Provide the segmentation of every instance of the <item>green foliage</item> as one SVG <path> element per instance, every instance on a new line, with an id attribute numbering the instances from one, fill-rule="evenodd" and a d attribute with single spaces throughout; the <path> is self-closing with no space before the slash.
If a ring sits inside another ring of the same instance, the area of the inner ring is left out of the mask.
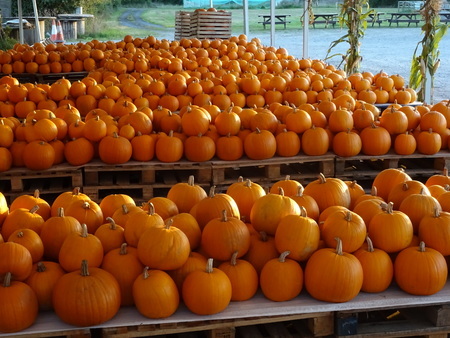
<path id="1" fill-rule="evenodd" d="M 39 15 L 50 16 L 55 16 L 62 13 L 73 13 L 75 10 L 75 8 L 81 5 L 82 0 L 39 0 L 38 5 Z M 22 10 L 24 15 L 34 15 L 32 1 L 22 1 Z M 17 2 L 13 0 L 12 5 L 12 12 L 13 16 L 17 16 Z"/>
<path id="2" fill-rule="evenodd" d="M 390 7 L 394 8 L 397 7 L 397 0 L 370 0 L 369 3 L 369 4 L 371 8 Z"/>
<path id="3" fill-rule="evenodd" d="M 367 25 L 367 19 L 370 14 L 374 13 L 373 9 L 369 9 L 369 4 L 367 0 L 345 0 L 343 4 L 340 4 L 341 9 L 339 19 L 339 23 L 341 27 L 346 26 L 348 29 L 347 34 L 332 42 L 329 49 L 328 48 L 326 59 L 329 59 L 336 56 L 341 56 L 342 60 L 340 66 L 344 63 L 344 69 L 349 75 L 358 72 L 359 70 L 362 58 L 360 54 L 360 49 L 361 41 L 364 36 Z M 339 53 L 331 55 L 330 54 L 335 47 L 342 43 L 347 43 L 349 46 L 345 54 Z"/>
<path id="4" fill-rule="evenodd" d="M 418 44 L 414 52 L 411 67 L 409 83 L 409 86 L 417 90 L 418 88 L 418 100 L 423 101 L 425 98 L 426 84 L 427 80 L 431 81 L 431 92 L 433 89 L 433 79 L 435 74 L 439 67 L 440 62 L 439 55 L 439 44 L 443 37 L 447 33 L 448 26 L 444 24 L 440 23 L 440 18 L 439 14 L 440 8 L 440 4 L 439 0 L 427 0 L 422 10 L 422 14 L 424 18 L 425 22 L 422 27 L 423 38 Z M 431 78 L 427 79 L 428 73 Z"/>
<path id="5" fill-rule="evenodd" d="M 14 39 L 9 36 L 9 32 L 10 28 L 6 27 L 7 28 L 1 28 L 0 26 L 0 50 L 8 50 L 13 48 L 14 44 L 16 44 L 18 41 Z"/>

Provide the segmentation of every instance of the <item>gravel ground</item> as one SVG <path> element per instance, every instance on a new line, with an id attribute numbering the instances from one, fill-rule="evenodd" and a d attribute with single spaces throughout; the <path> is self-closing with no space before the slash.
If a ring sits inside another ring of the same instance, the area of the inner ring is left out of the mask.
<path id="1" fill-rule="evenodd" d="M 369 71 L 375 74 L 382 70 L 389 74 L 400 74 L 408 83 L 411 62 L 414 51 L 418 43 L 423 37 L 420 27 L 369 27 L 366 31 L 361 46 L 361 54 L 363 58 L 361 71 Z M 434 81 L 433 103 L 450 98 L 450 31 L 442 40 L 439 46 L 441 63 Z M 315 59 L 325 59 L 331 43 L 346 34 L 346 29 L 330 29 L 318 28 L 309 30 L 308 57 Z M 299 58 L 303 58 L 303 30 L 285 30 L 276 26 L 274 45 L 278 47 L 285 47 L 289 53 Z M 174 29 L 162 29 L 156 25 L 143 21 L 139 16 L 140 9 L 131 9 L 121 16 L 121 25 L 134 25 L 140 28 L 148 28 L 149 34 L 161 39 L 174 40 Z M 258 37 L 265 46 L 271 45 L 270 28 L 264 31 L 250 32 L 249 38 Z M 343 43 L 334 48 L 333 53 L 344 53 L 349 46 Z M 336 57 L 327 61 L 332 64 L 338 65 L 341 57 Z M 233 31 L 234 36 L 243 33 Z"/>

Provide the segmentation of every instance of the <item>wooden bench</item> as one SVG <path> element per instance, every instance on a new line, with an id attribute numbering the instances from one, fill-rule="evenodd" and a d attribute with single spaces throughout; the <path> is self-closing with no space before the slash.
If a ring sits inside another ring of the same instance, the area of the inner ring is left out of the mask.
<path id="1" fill-rule="evenodd" d="M 377 13 L 373 13 L 369 14 L 369 18 L 368 18 L 367 22 L 371 24 L 372 28 L 375 24 L 378 24 L 380 28 L 381 26 L 381 24 L 385 21 L 387 20 L 382 17 L 385 13 L 383 12 L 379 12 Z"/>
<path id="2" fill-rule="evenodd" d="M 327 28 L 330 23 L 334 29 L 335 25 L 338 21 L 338 17 L 336 13 L 314 13 L 314 18 L 312 22 L 313 28 L 316 28 L 315 24 L 325 24 L 325 28 Z"/>
<path id="3" fill-rule="evenodd" d="M 415 23 L 417 28 L 419 21 L 420 23 L 420 19 L 417 19 L 418 13 L 408 13 L 404 12 L 406 13 L 391 13 L 391 17 L 392 18 L 388 19 L 389 25 L 391 27 L 392 23 L 396 23 L 398 27 L 398 25 L 403 22 L 408 23 L 408 27 L 409 27 L 411 23 Z"/>
<path id="4" fill-rule="evenodd" d="M 284 29 L 286 29 L 288 23 L 291 23 L 291 21 L 287 21 L 287 18 L 291 16 L 292 15 L 282 15 L 276 14 L 275 16 L 274 14 L 275 20 L 274 24 L 280 24 L 284 25 Z M 266 27 L 266 25 L 271 25 L 271 15 L 257 15 L 262 18 L 263 18 L 263 21 L 258 22 L 259 24 L 263 24 L 264 30 Z"/>

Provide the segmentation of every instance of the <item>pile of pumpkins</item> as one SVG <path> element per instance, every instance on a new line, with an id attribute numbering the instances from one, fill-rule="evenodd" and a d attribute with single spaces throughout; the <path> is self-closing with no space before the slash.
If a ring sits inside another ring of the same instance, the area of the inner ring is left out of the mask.
<path id="1" fill-rule="evenodd" d="M 19 196 L 8 206 L 0 193 L 0 314 L 0 332 L 16 332 L 32 326 L 40 311 L 53 310 L 62 321 L 75 326 L 93 326 L 107 321 L 115 316 L 121 306 L 135 306 L 142 315 L 151 318 L 165 318 L 176 312 L 181 301 L 192 312 L 199 315 L 211 315 L 225 310 L 230 302 L 249 301 L 259 290 L 268 300 L 281 302 L 295 298 L 304 290 L 312 297 L 321 301 L 338 303 L 350 301 L 361 292 L 383 293 L 394 281 L 406 293 L 424 296 L 439 292 L 447 282 L 447 257 L 450 253 L 450 178 L 447 171 L 429 177 L 425 183 L 412 179 L 404 170 L 391 168 L 382 171 L 373 179 L 372 190 L 369 194 L 357 183 L 323 176 L 305 186 L 289 177 L 274 183 L 267 192 L 257 183 L 242 179 L 229 186 L 226 192 L 216 192 L 212 186 L 209 194 L 190 177 L 188 182 L 174 184 L 165 197 L 155 197 L 140 207 L 126 194 L 110 194 L 97 203 L 78 190 L 62 193 L 50 204 L 39 197 L 39 193 Z"/>
<path id="2" fill-rule="evenodd" d="M 78 166 L 86 164 L 97 158 L 108 164 L 121 164 L 131 160 L 173 162 L 183 159 L 195 162 L 207 161 L 215 157 L 223 160 L 236 161 L 244 156 L 257 160 L 280 156 L 290 157 L 299 155 L 316 156 L 331 151 L 340 156 L 353 156 L 361 153 L 379 157 L 392 150 L 401 155 L 417 152 L 431 154 L 448 147 L 449 100 L 430 105 L 410 106 L 417 98 L 415 91 L 406 87 L 404 79 L 398 75 L 364 72 L 348 75 L 321 60 L 297 59 L 287 53 L 287 49 L 263 46 L 258 39 L 248 40 L 244 34 L 225 40 L 182 39 L 171 41 L 127 36 L 120 42 L 100 42 L 95 40 L 74 45 L 16 45 L 12 50 L 0 52 L 0 62 L 3 73 L 7 73 L 10 65 L 17 74 L 30 63 L 63 70 L 69 75 L 72 70 L 78 71 L 81 63 L 89 73 L 84 79 L 73 82 L 64 77 L 51 84 L 19 83 L 18 79 L 10 75 L 0 77 L 0 173 L 14 167 L 26 167 L 32 170 L 43 170 L 63 162 Z M 389 103 L 388 109 L 381 109 L 376 105 Z"/>

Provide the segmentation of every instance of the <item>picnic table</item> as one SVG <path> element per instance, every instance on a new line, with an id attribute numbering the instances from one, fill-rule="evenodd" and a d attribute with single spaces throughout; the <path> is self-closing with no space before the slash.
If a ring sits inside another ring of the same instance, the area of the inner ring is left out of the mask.
<path id="1" fill-rule="evenodd" d="M 375 23 L 378 23 L 380 28 L 381 24 L 381 23 L 385 21 L 386 20 L 381 17 L 385 15 L 385 12 L 374 12 L 370 14 L 369 13 L 369 18 L 368 22 L 371 23 L 372 27 L 373 27 Z"/>
<path id="2" fill-rule="evenodd" d="M 420 20 L 420 16 L 419 18 L 417 17 L 421 14 L 417 12 L 396 12 L 394 13 L 390 13 L 391 17 L 391 18 L 387 20 L 389 21 L 389 25 L 390 27 L 392 23 L 396 23 L 398 27 L 400 22 L 404 22 L 408 23 L 408 27 L 409 27 L 411 23 L 415 23 L 417 27 Z"/>
<path id="3" fill-rule="evenodd" d="M 275 19 L 275 24 L 282 24 L 284 25 L 284 29 L 286 29 L 286 24 L 291 22 L 286 19 L 292 15 L 280 14 L 276 14 L 274 15 Z M 259 15 L 257 16 L 261 17 L 263 21 L 258 22 L 262 24 L 263 24 L 264 30 L 266 27 L 266 25 L 271 25 L 271 15 Z"/>
<path id="4" fill-rule="evenodd" d="M 337 23 L 338 15 L 337 13 L 314 13 L 313 15 L 314 17 L 312 23 L 314 29 L 316 24 L 319 24 L 323 23 L 325 24 L 325 28 L 327 28 L 330 23 L 334 29 L 335 24 Z"/>
<path id="5" fill-rule="evenodd" d="M 440 22 L 445 23 L 449 23 L 450 21 L 450 12 L 448 11 L 442 11 L 439 13 L 440 17 Z"/>

